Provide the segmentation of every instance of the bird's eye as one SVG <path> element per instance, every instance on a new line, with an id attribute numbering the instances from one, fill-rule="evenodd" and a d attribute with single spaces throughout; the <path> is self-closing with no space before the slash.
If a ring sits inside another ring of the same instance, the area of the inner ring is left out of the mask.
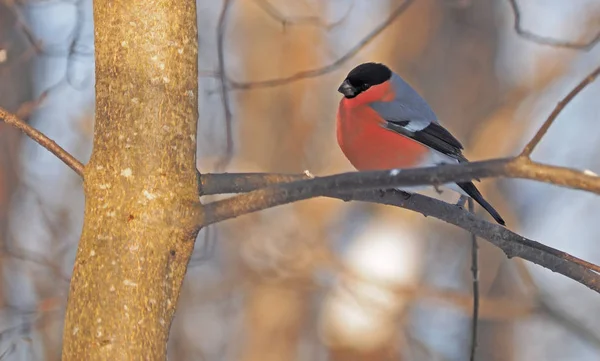
<path id="1" fill-rule="evenodd" d="M 366 84 L 363 84 L 360 88 L 361 91 L 364 91 L 370 88 L 370 85 L 365 83 Z"/>

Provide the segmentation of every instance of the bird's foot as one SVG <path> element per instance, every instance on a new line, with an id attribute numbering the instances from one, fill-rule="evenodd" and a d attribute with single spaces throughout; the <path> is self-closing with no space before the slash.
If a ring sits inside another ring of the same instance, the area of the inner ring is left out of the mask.
<path id="1" fill-rule="evenodd" d="M 433 185 L 434 188 L 436 192 L 440 195 L 444 192 L 439 188 L 439 186 L 437 185 Z"/>
<path id="2" fill-rule="evenodd" d="M 464 209 L 465 206 L 468 199 L 468 197 L 463 195 L 461 195 L 457 203 L 456 204 L 459 208 Z"/>

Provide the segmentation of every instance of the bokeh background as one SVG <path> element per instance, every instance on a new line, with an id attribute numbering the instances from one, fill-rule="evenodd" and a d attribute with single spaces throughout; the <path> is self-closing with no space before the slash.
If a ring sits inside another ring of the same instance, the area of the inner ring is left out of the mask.
<path id="1" fill-rule="evenodd" d="M 465 144 L 467 157 L 473 160 L 516 155 L 560 99 L 600 62 L 600 47 L 591 42 L 600 30 L 600 3 L 596 0 L 414 0 L 410 4 L 397 0 L 240 0 L 236 1 L 198 0 L 200 89 L 198 147 L 198 166 L 201 171 L 311 172 L 320 175 L 352 170 L 335 143 L 335 112 L 340 96 L 335 90 L 350 69 L 363 61 L 383 61 L 404 77 L 428 100 L 443 123 Z M 199 236 L 172 331 L 169 351 L 171 360 L 464 360 L 469 358 L 472 301 L 469 234 L 458 228 L 401 209 L 325 199 L 315 199 L 254 214 L 204 229 Z M 0 360 L 59 360 L 63 319 L 70 274 L 82 224 L 84 199 L 80 179 L 60 161 L 13 129 L 0 122 Z M 85 162 L 91 151 L 94 111 L 94 62 L 92 2 L 88 0 L 0 0 L 0 105 L 22 117 Z M 569 279 L 520 260 L 509 260 L 497 249 L 480 240 L 481 303 L 477 360 L 596 360 L 600 351 L 600 296 Z M 505 218 L 512 230 L 595 263 L 599 263 L 600 200 L 594 195 L 526 181 L 482 181 L 480 189 Z M 593 84 L 570 103 L 534 153 L 535 160 L 600 172 L 600 84 Z M 546 37 L 541 44 L 515 31 L 516 4 L 522 30 Z"/>

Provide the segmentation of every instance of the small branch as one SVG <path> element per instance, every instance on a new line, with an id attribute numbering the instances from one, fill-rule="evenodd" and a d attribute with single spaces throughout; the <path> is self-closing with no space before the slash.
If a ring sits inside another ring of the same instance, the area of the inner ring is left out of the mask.
<path id="1" fill-rule="evenodd" d="M 227 82 L 227 74 L 225 58 L 225 36 L 228 13 L 234 0 L 224 0 L 217 27 L 217 53 L 219 70 L 218 72 L 221 85 L 221 96 L 224 114 L 226 131 L 226 146 L 225 153 L 222 158 L 217 163 L 216 168 L 219 170 L 225 169 L 230 162 L 233 156 L 233 143 L 232 116 L 229 96 L 226 84 Z"/>
<path id="2" fill-rule="evenodd" d="M 233 217 L 271 207 L 264 203 L 286 204 L 293 201 L 282 201 L 282 193 L 289 192 L 291 197 L 297 200 L 310 198 L 309 191 L 318 192 L 325 196 L 347 200 L 359 200 L 387 204 L 385 198 L 361 198 L 361 195 L 373 193 L 357 191 L 361 186 L 365 188 L 365 183 L 372 182 L 367 188 L 388 188 L 398 186 L 433 184 L 432 179 L 444 182 L 469 180 L 474 178 L 502 174 L 502 169 L 508 169 L 506 176 L 522 174 L 524 178 L 535 179 L 562 185 L 568 184 L 572 187 L 585 188 L 600 195 L 600 178 L 569 169 L 543 165 L 529 161 L 517 159 L 503 159 L 448 166 L 412 169 L 405 170 L 393 177 L 389 171 L 377 172 L 354 172 L 326 177 L 312 178 L 306 175 L 289 175 L 253 173 L 245 174 L 203 174 L 200 182 L 204 195 L 250 192 L 246 194 L 207 204 L 205 208 L 207 213 L 203 224 L 209 224 Z M 420 195 L 414 193 L 409 200 L 389 204 L 437 218 L 470 231 L 463 221 L 465 216 L 474 216 L 442 201 Z M 537 248 L 576 263 L 586 268 L 600 272 L 600 267 L 594 264 L 577 258 L 535 242 Z M 511 232 L 522 241 L 529 242 L 529 240 Z M 227 211 L 227 203 L 233 203 L 233 209 Z M 293 189 L 299 190 L 300 195 L 293 195 Z M 480 237 L 489 239 L 489 236 L 476 233 Z M 466 168 L 462 175 L 458 172 L 461 168 Z M 489 172 L 478 168 L 490 167 Z M 358 187 L 345 191 L 345 187 Z M 271 199 L 269 193 L 275 194 L 275 198 Z M 506 228 L 497 226 L 499 229 L 506 230 Z"/>
<path id="3" fill-rule="evenodd" d="M 304 16 L 292 18 L 287 18 L 273 5 L 267 0 L 256 0 L 254 1 L 264 12 L 275 20 L 281 23 L 283 27 L 289 25 L 300 24 L 317 25 L 321 25 L 320 17 L 314 16 Z"/>
<path id="4" fill-rule="evenodd" d="M 43 147 L 52 153 L 78 174 L 81 177 L 83 177 L 84 165 L 69 153 L 52 140 L 39 131 L 32 127 L 16 116 L 2 108 L 0 108 L 0 119 L 4 120 L 6 123 L 19 129 L 29 137 Z"/>
<path id="5" fill-rule="evenodd" d="M 475 358 L 477 346 L 477 334 L 479 314 L 479 281 L 478 258 L 478 251 L 477 236 L 471 232 L 471 268 L 472 276 L 473 298 L 472 328 L 471 333 L 470 361 L 475 361 Z M 474 203 L 472 198 L 468 198 L 468 207 L 470 212 L 474 215 Z"/>
<path id="6" fill-rule="evenodd" d="M 590 84 L 595 81 L 600 73 L 600 66 L 589 74 L 558 103 L 550 115 L 535 135 L 524 148 L 520 155 L 524 157 L 529 157 L 535 148 L 544 136 L 550 127 L 565 107 L 583 90 Z"/>
<path id="7" fill-rule="evenodd" d="M 257 211 L 298 201 L 330 194 L 334 191 L 338 194 L 342 192 L 351 192 L 357 190 L 390 189 L 395 187 L 431 184 L 443 184 L 449 181 L 465 181 L 475 178 L 504 175 L 511 160 L 494 160 L 486 162 L 476 162 L 456 165 L 388 171 L 352 172 L 274 185 L 268 188 L 260 189 L 238 196 L 205 204 L 203 226 Z M 208 194 L 205 185 L 203 186 L 204 195 Z"/>
<path id="8" fill-rule="evenodd" d="M 391 12 L 387 18 L 347 52 L 342 56 L 331 63 L 322 67 L 298 72 L 290 76 L 259 81 L 241 82 L 229 79 L 228 80 L 232 88 L 239 90 L 246 90 L 258 88 L 273 87 L 285 85 L 297 81 L 309 78 L 313 78 L 333 72 L 344 63 L 352 58 L 361 50 L 370 43 L 396 20 L 401 15 L 407 10 L 414 0 L 404 0 L 395 10 Z"/>
<path id="9" fill-rule="evenodd" d="M 388 189 L 396 187 L 422 185 L 432 185 L 490 177 L 505 177 L 529 179 L 600 194 L 600 177 L 586 174 L 580 171 L 537 163 L 525 158 L 501 159 L 424 168 L 407 169 L 400 171 L 353 172 L 314 178 L 307 175 L 253 174 L 205 174 L 201 176 L 199 187 L 204 195 L 250 192 L 242 195 L 206 204 L 204 217 L 200 222 L 203 226 L 268 208 L 320 196 L 338 198 L 346 201 L 355 200 L 387 204 L 384 198 L 361 198 L 360 195 L 371 194 L 374 189 Z M 390 204 L 434 217 L 473 232 L 464 221 L 464 217 L 474 217 L 473 215 L 447 203 L 424 196 L 414 194 L 407 200 Z M 536 248 L 600 273 L 600 267 L 534 241 Z M 521 242 L 534 242 L 511 232 L 511 240 L 516 235 Z M 490 240 L 491 235 L 474 232 L 477 236 Z M 507 232 L 506 228 L 482 221 L 486 226 L 491 225 Z M 509 257 L 516 256 L 500 246 Z M 371 192 L 359 192 L 362 188 Z"/>
<path id="10" fill-rule="evenodd" d="M 354 1 L 352 1 L 345 14 L 338 20 L 330 24 L 327 24 L 322 21 L 320 17 L 316 16 L 308 16 L 286 17 L 272 4 L 267 0 L 255 0 L 255 3 L 270 17 L 281 24 L 284 29 L 290 25 L 312 25 L 322 27 L 328 30 L 330 30 L 341 24 L 346 17 L 347 17 L 354 6 Z"/>
<path id="11" fill-rule="evenodd" d="M 280 174 L 258 173 L 231 173 L 217 174 L 207 173 L 205 174 L 199 174 L 199 194 L 202 196 L 209 195 L 226 194 L 245 193 L 277 184 L 286 183 L 302 180 L 313 179 L 304 174 Z"/>
<path id="12" fill-rule="evenodd" d="M 571 333 L 594 346 L 596 349 L 600 349 L 600 335 L 597 334 L 596 331 L 571 315 L 567 310 L 564 310 L 552 303 L 547 294 L 543 293 L 539 293 L 538 300 L 537 312 L 555 322 Z"/>
<path id="13" fill-rule="evenodd" d="M 519 36 L 527 40 L 543 45 L 579 50 L 583 50 L 587 51 L 593 48 L 600 40 L 600 31 L 588 42 L 580 43 L 542 36 L 529 31 L 522 28 L 521 21 L 521 13 L 516 0 L 508 0 L 512 10 L 514 18 L 514 30 Z"/>
<path id="14" fill-rule="evenodd" d="M 311 198 L 328 195 L 332 192 L 349 192 L 357 190 L 389 189 L 397 187 L 424 185 L 439 185 L 452 182 L 465 181 L 481 178 L 500 177 L 530 179 L 600 194 L 600 177 L 567 168 L 545 165 L 521 158 L 499 159 L 477 162 L 421 168 L 387 171 L 352 172 L 292 182 L 254 191 L 238 196 L 206 204 L 206 217 L 203 221 L 204 226 L 252 212 Z M 208 195 L 210 190 L 203 184 L 203 194 Z"/>
<path id="15" fill-rule="evenodd" d="M 568 331 L 588 342 L 593 346 L 600 350 L 600 335 L 596 334 L 595 331 L 581 324 L 581 321 L 570 315 L 569 311 L 556 306 L 553 304 L 551 295 L 539 287 L 533 279 L 530 271 L 522 261 L 516 264 L 519 277 L 527 290 L 526 293 L 530 295 L 529 299 L 533 300 L 533 312 L 554 322 Z"/>
<path id="16" fill-rule="evenodd" d="M 350 191 L 344 191 L 334 188 L 324 193 L 324 196 L 345 200 L 363 201 L 399 207 L 421 213 L 460 227 L 493 244 L 504 252 L 508 258 L 517 257 L 527 260 L 564 275 L 600 293 L 600 276 L 591 270 L 599 271 L 600 267 L 566 253 L 547 246 L 521 236 L 501 226 L 483 220 L 469 212 L 455 206 L 439 200 L 416 194 L 407 199 L 400 192 L 390 191 L 382 193 L 377 190 L 362 191 L 358 190 Z M 205 195 L 251 191 L 250 193 L 229 199 L 237 199 L 253 194 L 250 198 L 256 198 L 260 200 L 259 194 L 269 199 L 269 194 L 264 192 L 312 180 L 283 184 L 277 187 L 278 175 L 272 174 L 202 174 L 202 186 Z M 230 205 L 235 209 L 230 213 L 224 213 L 220 209 L 223 201 L 210 203 L 205 206 L 206 216 L 203 224 L 212 224 L 224 219 L 218 218 L 226 215 L 232 218 L 234 213 L 247 210 L 248 206 L 243 203 Z M 283 174 L 279 182 L 287 182 L 291 177 L 295 179 L 309 177 L 301 175 L 292 176 Z M 252 192 L 255 186 L 260 188 L 268 185 L 272 187 Z"/>

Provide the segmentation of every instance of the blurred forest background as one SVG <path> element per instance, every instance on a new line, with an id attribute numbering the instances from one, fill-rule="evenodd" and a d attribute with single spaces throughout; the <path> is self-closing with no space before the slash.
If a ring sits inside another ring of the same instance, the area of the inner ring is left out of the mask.
<path id="1" fill-rule="evenodd" d="M 198 0 L 200 95 L 198 166 L 201 171 L 311 172 L 320 175 L 352 170 L 335 143 L 335 113 L 340 96 L 335 90 L 350 69 L 363 61 L 383 61 L 409 81 L 430 103 L 443 123 L 465 144 L 467 157 L 474 160 L 515 155 L 559 100 L 600 61 L 600 46 L 594 47 L 600 27 L 600 3 L 596 0 L 476 0 L 238 0 Z M 199 235 L 172 330 L 169 351 L 171 360 L 241 360 L 245 361 L 318 360 L 468 360 L 472 307 L 469 234 L 460 229 L 401 209 L 324 199 L 316 199 L 257 213 L 204 229 Z M 81 180 L 54 156 L 7 125 L 0 123 L 0 229 L 1 259 L 0 360 L 58 360 L 69 279 L 82 224 L 84 201 Z M 92 0 L 0 1 L 0 105 L 26 119 L 85 163 L 90 155 L 94 113 Z M 497 249 L 480 240 L 481 299 L 478 360 L 596 360 L 600 350 L 600 305 L 597 294 L 574 281 L 519 260 L 509 260 Z M 483 181 L 481 189 L 514 231 L 595 263 L 600 262 L 598 196 L 524 180 Z M 600 102 L 600 84 L 596 83 L 572 101 L 532 156 L 538 161 L 600 172 Z M 519 14 L 521 35 L 514 23 Z"/>

